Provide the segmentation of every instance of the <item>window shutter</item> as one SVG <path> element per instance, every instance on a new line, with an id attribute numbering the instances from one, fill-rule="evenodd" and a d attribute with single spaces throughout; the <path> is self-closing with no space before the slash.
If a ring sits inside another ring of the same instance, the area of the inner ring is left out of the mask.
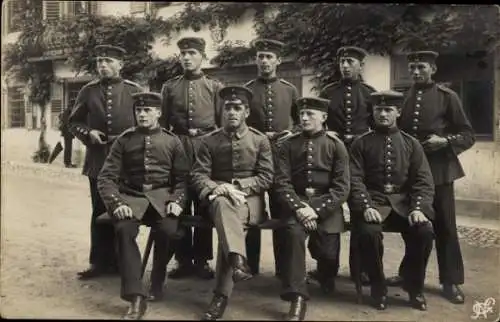
<path id="1" fill-rule="evenodd" d="M 44 6 L 43 8 L 44 10 L 44 19 L 49 20 L 47 21 L 52 21 L 60 19 L 61 13 L 61 6 L 62 2 L 58 1 L 45 1 L 43 2 Z"/>

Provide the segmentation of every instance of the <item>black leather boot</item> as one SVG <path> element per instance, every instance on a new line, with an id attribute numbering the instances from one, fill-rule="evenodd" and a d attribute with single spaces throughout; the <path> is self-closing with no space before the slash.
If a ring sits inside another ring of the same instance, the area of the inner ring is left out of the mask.
<path id="1" fill-rule="evenodd" d="M 233 274 L 232 278 L 235 283 L 246 280 L 251 279 L 253 276 L 250 268 L 247 263 L 246 259 L 242 255 L 235 253 L 230 253 L 229 256 L 229 262 L 231 266 L 233 269 Z"/>
<path id="2" fill-rule="evenodd" d="M 286 318 L 287 321 L 302 321 L 304 320 L 307 309 L 307 304 L 306 299 L 302 296 L 297 294 L 296 298 L 291 301 L 290 308 L 289 312 Z"/>
<path id="3" fill-rule="evenodd" d="M 409 300 L 412 307 L 419 310 L 424 311 L 428 310 L 427 309 L 426 299 L 422 293 L 409 293 Z"/>
<path id="4" fill-rule="evenodd" d="M 123 317 L 124 320 L 141 320 L 146 311 L 147 307 L 147 303 L 144 297 L 145 296 L 138 295 L 133 298 L 130 303 L 128 310 Z"/>
<path id="5" fill-rule="evenodd" d="M 202 320 L 216 320 L 222 318 L 225 311 L 227 305 L 228 299 L 227 297 L 221 294 L 220 294 L 215 293 L 213 297 L 208 309 L 207 310 L 204 314 L 202 318 Z"/>

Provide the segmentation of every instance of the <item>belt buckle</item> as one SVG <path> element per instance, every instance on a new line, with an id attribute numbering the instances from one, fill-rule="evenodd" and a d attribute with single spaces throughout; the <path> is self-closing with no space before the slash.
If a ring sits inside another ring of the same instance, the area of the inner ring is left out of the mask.
<path id="1" fill-rule="evenodd" d="M 308 198 L 310 198 L 314 196 L 316 192 L 316 189 L 312 188 L 313 187 L 309 187 L 305 189 L 305 193 Z"/>
<path id="2" fill-rule="evenodd" d="M 385 184 L 384 187 L 384 192 L 389 194 L 394 192 L 395 190 L 395 186 L 392 184 Z"/>
<path id="3" fill-rule="evenodd" d="M 145 184 L 141 185 L 143 186 L 143 192 L 147 192 L 152 190 L 153 189 L 153 185 L 151 184 Z"/>
<path id="4" fill-rule="evenodd" d="M 197 135 L 198 133 L 198 129 L 190 129 L 192 128 L 188 129 L 189 136 L 192 136 L 193 137 Z"/>

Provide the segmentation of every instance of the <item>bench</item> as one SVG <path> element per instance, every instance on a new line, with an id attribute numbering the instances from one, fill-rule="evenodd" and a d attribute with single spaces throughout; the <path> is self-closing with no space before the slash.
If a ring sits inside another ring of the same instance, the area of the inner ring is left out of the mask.
<path id="1" fill-rule="evenodd" d="M 354 244 L 354 253 L 357 255 L 350 254 L 350 259 L 352 266 L 352 273 L 355 285 L 357 300 L 358 303 L 362 303 L 362 286 L 361 276 L 360 253 L 356 251 L 358 248 L 356 244 Z M 212 222 L 200 216 L 180 216 L 180 225 L 186 227 L 208 228 L 213 227 Z M 269 219 L 260 224 L 254 225 L 247 225 L 245 229 L 273 230 L 285 227 L 285 223 L 279 219 Z M 144 275 L 154 242 L 154 232 L 150 230 L 142 260 L 141 276 Z M 108 213 L 105 213 L 97 217 L 97 223 L 104 224 L 111 224 L 112 220 Z M 353 238 L 352 231 L 352 226 L 350 222 L 346 222 L 344 225 L 344 232 L 351 231 L 351 239 Z M 400 233 L 397 231 L 384 229 L 383 232 L 396 233 Z M 169 262 L 171 258 L 167 258 L 167 263 Z"/>

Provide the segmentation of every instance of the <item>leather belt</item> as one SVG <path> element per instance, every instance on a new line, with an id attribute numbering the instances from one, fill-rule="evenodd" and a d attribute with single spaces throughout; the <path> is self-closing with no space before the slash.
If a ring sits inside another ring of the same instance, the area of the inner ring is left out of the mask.
<path id="1" fill-rule="evenodd" d="M 139 185 L 127 184 L 129 187 L 137 191 L 147 192 L 161 188 L 163 188 L 167 187 L 168 184 L 167 183 L 164 183 L 160 184 L 145 184 Z"/>
<path id="2" fill-rule="evenodd" d="M 305 188 L 303 193 L 299 193 L 299 195 L 301 195 L 305 196 L 310 199 L 311 198 L 317 196 L 319 196 L 328 192 L 328 189 L 323 189 L 308 187 L 306 188 Z"/>
<path id="3" fill-rule="evenodd" d="M 199 128 L 179 129 L 174 129 L 173 132 L 178 135 L 186 135 L 191 137 L 195 137 L 200 136 L 206 134 L 215 130 L 217 128 L 214 126 L 206 128 Z"/>

